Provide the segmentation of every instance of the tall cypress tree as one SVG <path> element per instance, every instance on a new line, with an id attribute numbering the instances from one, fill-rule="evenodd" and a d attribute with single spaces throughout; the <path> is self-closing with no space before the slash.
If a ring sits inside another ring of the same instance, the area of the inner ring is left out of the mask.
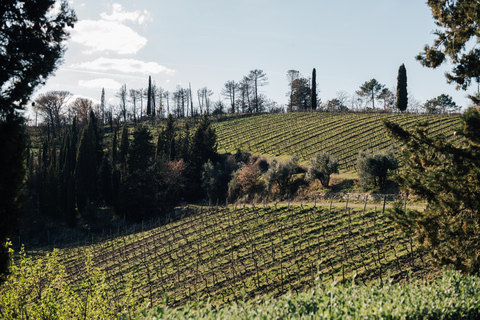
<path id="1" fill-rule="evenodd" d="M 117 127 L 115 127 L 113 136 L 112 141 L 112 147 L 111 164 L 112 168 L 116 169 L 115 168 L 117 159 Z"/>
<path id="2" fill-rule="evenodd" d="M 120 141 L 119 160 L 121 167 L 122 172 L 125 173 L 126 165 L 126 160 L 128 153 L 129 149 L 128 130 L 127 126 L 125 124 L 122 130 L 121 138 Z"/>
<path id="3" fill-rule="evenodd" d="M 148 116 L 151 115 L 151 97 L 152 93 L 151 82 L 151 76 L 149 76 L 148 86 L 147 95 L 147 110 L 146 112 Z"/>
<path id="4" fill-rule="evenodd" d="M 311 101 L 310 100 L 310 105 L 312 110 L 316 110 L 317 106 L 317 98 L 316 79 L 316 70 L 317 69 L 313 68 L 312 75 L 312 81 L 310 97 Z"/>
<path id="5" fill-rule="evenodd" d="M 398 72 L 397 81 L 397 89 L 396 108 L 402 112 L 404 112 L 407 108 L 408 103 L 407 82 L 407 78 L 406 69 L 403 63 L 399 68 Z"/>
<path id="6" fill-rule="evenodd" d="M 77 206 L 80 211 L 83 212 L 90 202 L 94 195 L 96 187 L 97 170 L 96 157 L 96 153 L 93 123 L 94 119 L 90 117 L 88 124 L 83 131 L 78 148 L 76 165 L 75 170 L 75 174 L 77 198 Z"/>

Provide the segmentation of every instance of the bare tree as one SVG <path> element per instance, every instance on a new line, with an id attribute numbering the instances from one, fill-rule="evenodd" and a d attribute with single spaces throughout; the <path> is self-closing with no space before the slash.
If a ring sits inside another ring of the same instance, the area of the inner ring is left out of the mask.
<path id="1" fill-rule="evenodd" d="M 163 118 L 165 110 L 164 107 L 165 90 L 161 87 L 157 87 L 157 91 L 158 105 L 159 106 L 158 111 L 158 116 L 159 118 Z"/>
<path id="2" fill-rule="evenodd" d="M 221 92 L 221 94 L 225 97 L 230 100 L 230 104 L 231 108 L 230 111 L 231 113 L 235 113 L 236 109 L 235 103 L 236 101 L 235 96 L 236 98 L 236 94 L 239 89 L 239 84 L 234 81 L 227 81 L 224 85 L 224 87 Z"/>
<path id="3" fill-rule="evenodd" d="M 189 82 L 189 93 L 190 103 L 191 112 L 190 114 L 192 118 L 194 115 L 194 110 L 193 103 L 192 92 L 191 85 Z"/>
<path id="4" fill-rule="evenodd" d="M 123 118 L 124 122 L 128 121 L 127 120 L 127 106 L 128 94 L 126 84 L 124 84 L 124 86 L 123 84 L 117 93 L 116 92 L 116 97 L 120 99 L 120 103 L 119 105 L 120 109 L 120 113 Z"/>
<path id="5" fill-rule="evenodd" d="M 74 100 L 70 106 L 71 110 L 74 112 L 78 122 L 82 127 L 87 125 L 89 117 L 90 111 L 93 110 L 93 101 L 87 98 L 83 98 L 79 97 Z"/>
<path id="6" fill-rule="evenodd" d="M 167 89 L 163 94 L 166 102 L 167 107 L 167 111 L 166 116 L 167 116 L 167 118 L 170 113 L 169 103 L 170 97 L 170 93 Z"/>
<path id="7" fill-rule="evenodd" d="M 349 94 L 345 91 L 339 91 L 337 92 L 336 93 L 336 99 L 338 100 L 341 105 L 346 106 L 349 99 Z"/>
<path id="8" fill-rule="evenodd" d="M 260 111 L 261 106 L 258 93 L 258 87 L 268 85 L 268 79 L 266 75 L 263 71 L 259 69 L 255 69 L 250 71 L 249 75 L 247 77 L 253 84 L 253 95 L 255 112 L 260 112 L 261 110 Z"/>
<path id="9" fill-rule="evenodd" d="M 200 112 L 203 113 L 204 111 L 208 114 L 210 114 L 210 108 L 211 102 L 210 98 L 213 94 L 213 91 L 207 88 L 208 87 L 204 87 L 198 90 L 197 91 L 198 99 L 200 108 Z"/>
<path id="10" fill-rule="evenodd" d="M 132 89 L 130 89 L 129 92 L 129 102 L 131 102 L 133 106 L 133 113 L 134 123 L 138 122 L 137 121 L 137 108 L 136 108 L 138 100 L 140 99 L 140 95 L 138 90 Z"/>
<path id="11" fill-rule="evenodd" d="M 47 122 L 47 124 L 51 127 L 53 136 L 55 136 L 57 128 L 60 128 L 65 117 L 65 107 L 68 101 L 73 94 L 68 91 L 51 91 L 40 95 L 35 101 L 34 107 Z"/>
<path id="12" fill-rule="evenodd" d="M 247 77 L 245 76 L 239 84 L 239 88 L 241 96 L 241 103 L 242 113 L 251 112 L 253 112 L 250 96 L 252 90 L 251 87 L 251 80 Z"/>
<path id="13" fill-rule="evenodd" d="M 101 114 L 102 124 L 105 124 L 105 112 L 106 104 L 105 95 L 105 91 L 103 87 L 102 90 L 100 104 L 100 110 Z"/>
<path id="14" fill-rule="evenodd" d="M 301 77 L 300 72 L 296 70 L 290 70 L 288 71 L 287 72 L 287 80 L 290 87 L 290 89 L 289 93 L 286 94 L 290 96 L 289 110 L 288 111 L 292 112 L 293 110 L 293 103 L 294 85 L 294 81 L 299 78 Z"/>

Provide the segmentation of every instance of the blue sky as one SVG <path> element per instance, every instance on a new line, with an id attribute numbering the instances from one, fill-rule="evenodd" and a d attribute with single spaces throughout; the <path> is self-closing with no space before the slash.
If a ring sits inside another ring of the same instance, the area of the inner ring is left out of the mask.
<path id="1" fill-rule="evenodd" d="M 51 90 L 69 90 L 77 96 L 100 100 L 101 87 L 105 87 L 108 104 L 118 104 L 115 94 L 123 83 L 130 89 L 146 88 L 149 74 L 157 85 L 172 92 L 178 84 L 187 88 L 190 82 L 195 96 L 196 89 L 206 86 L 214 92 L 212 100 L 218 100 L 224 83 L 229 80 L 239 81 L 253 69 L 262 69 L 267 75 L 269 85 L 262 87 L 263 93 L 280 105 L 287 104 L 288 85 L 286 75 L 289 69 L 297 70 L 307 78 L 316 67 L 319 95 L 323 102 L 336 97 L 337 92 L 342 91 L 352 95 L 362 83 L 373 78 L 391 88 L 395 88 L 398 68 L 403 62 L 406 66 L 409 92 L 420 103 L 444 93 L 451 95 L 458 104 L 466 107 L 469 103 L 465 96 L 476 91 L 473 87 L 467 92 L 455 90 L 454 85 L 447 85 L 444 74 L 448 66 L 434 70 L 422 67 L 414 58 L 425 45 L 433 42 L 435 25 L 429 8 L 423 0 L 352 0 L 336 1 L 314 0 L 140 0 L 133 1 L 75 0 L 70 2 L 77 14 L 79 20 L 68 43 L 63 63 L 37 94 Z"/>

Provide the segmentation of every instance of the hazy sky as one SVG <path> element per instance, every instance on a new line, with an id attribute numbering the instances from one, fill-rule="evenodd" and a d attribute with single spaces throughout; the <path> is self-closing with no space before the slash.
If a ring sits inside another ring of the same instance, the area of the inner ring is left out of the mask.
<path id="1" fill-rule="evenodd" d="M 160 0 L 112 1 L 104 0 L 76 0 L 70 1 L 79 19 L 68 42 L 63 64 L 37 93 L 53 90 L 67 90 L 77 95 L 99 100 L 102 86 L 105 90 L 108 103 L 118 104 L 115 94 L 123 83 L 130 89 L 146 88 L 149 74 L 157 85 L 172 92 L 178 84 L 186 88 L 191 82 L 195 103 L 196 90 L 205 86 L 214 91 L 212 99 L 216 101 L 225 82 L 229 80 L 239 81 L 253 69 L 262 69 L 267 75 L 269 84 L 260 90 L 280 105 L 287 104 L 288 85 L 286 75 L 289 69 L 297 70 L 307 78 L 316 67 L 319 95 L 323 102 L 336 97 L 336 92 L 345 91 L 351 95 L 366 81 L 374 78 L 391 88 L 395 88 L 398 68 L 403 62 L 406 66 L 409 92 L 421 103 L 442 93 L 450 94 L 459 105 L 467 106 L 466 94 L 476 91 L 473 87 L 467 92 L 455 90 L 454 85 L 447 85 L 444 74 L 448 67 L 434 70 L 422 67 L 414 58 L 426 44 L 432 44 L 435 25 L 426 1 L 412 0 L 352 0 L 336 1 L 314 0 Z"/>

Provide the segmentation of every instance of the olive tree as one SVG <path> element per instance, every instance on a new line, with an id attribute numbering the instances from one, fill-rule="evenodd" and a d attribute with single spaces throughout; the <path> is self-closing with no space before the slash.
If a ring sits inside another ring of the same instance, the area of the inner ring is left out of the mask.
<path id="1" fill-rule="evenodd" d="M 360 185 L 367 187 L 368 185 L 381 186 L 385 183 L 389 171 L 394 170 L 398 168 L 398 162 L 394 155 L 393 150 L 372 152 L 368 150 L 360 150 L 357 160 L 357 169 Z"/>
<path id="2" fill-rule="evenodd" d="M 320 180 L 323 187 L 328 187 L 330 180 L 330 176 L 335 173 L 335 175 L 339 173 L 338 169 L 339 165 L 337 159 L 330 154 L 322 151 L 321 153 L 316 153 L 310 161 L 310 167 L 306 175 L 306 180 L 311 181 L 316 179 Z"/>

